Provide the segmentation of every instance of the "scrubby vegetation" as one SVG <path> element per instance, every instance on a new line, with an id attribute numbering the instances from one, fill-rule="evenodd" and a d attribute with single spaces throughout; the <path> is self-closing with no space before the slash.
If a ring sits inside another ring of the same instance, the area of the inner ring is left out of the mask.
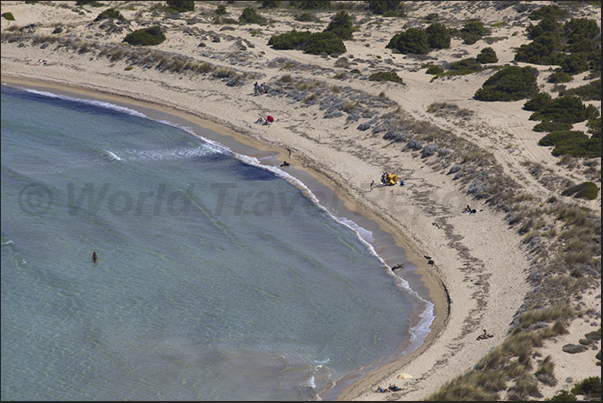
<path id="1" fill-rule="evenodd" d="M 244 24 L 255 24 L 264 25 L 267 23 L 267 19 L 258 13 L 256 9 L 252 7 L 246 7 L 239 18 L 239 23 Z"/>
<path id="2" fill-rule="evenodd" d="M 374 73 L 369 76 L 369 80 L 372 81 L 389 81 L 399 83 L 403 83 L 403 80 L 394 72 L 377 72 L 379 73 Z"/>
<path id="3" fill-rule="evenodd" d="M 375 14 L 382 15 L 385 17 L 395 17 L 393 16 L 404 17 L 404 3 L 401 1 L 381 1 L 373 0 L 371 1 L 366 1 L 368 5 L 370 11 Z"/>
<path id="4" fill-rule="evenodd" d="M 117 10 L 113 8 L 108 8 L 110 9 L 105 10 L 98 15 L 94 20 L 94 21 L 98 21 L 106 19 L 115 19 L 121 21 L 125 21 L 125 17 Z"/>
<path id="5" fill-rule="evenodd" d="M 15 21 L 15 19 L 14 15 L 10 12 L 6 12 L 2 14 L 2 17 L 9 21 Z"/>
<path id="6" fill-rule="evenodd" d="M 599 190 L 595 183 L 588 181 L 590 182 L 584 182 L 578 185 L 572 187 L 563 191 L 561 195 L 568 196 L 572 196 L 576 198 L 584 198 L 589 200 L 593 200 L 597 197 Z"/>
<path id="7" fill-rule="evenodd" d="M 194 1 L 166 1 L 167 10 L 169 11 L 178 12 L 185 12 L 194 11 L 195 6 L 194 5 Z"/>
<path id="8" fill-rule="evenodd" d="M 430 49 L 444 49 L 450 47 L 451 36 L 448 30 L 441 24 L 437 23 L 433 23 L 425 30 L 417 28 L 410 28 L 403 32 L 394 35 L 390 40 L 386 48 L 395 49 L 403 54 L 424 54 L 428 53 Z"/>
<path id="9" fill-rule="evenodd" d="M 479 40 L 489 32 L 488 28 L 484 27 L 483 22 L 476 20 L 470 20 L 465 23 L 462 29 L 458 30 L 451 30 L 451 34 L 456 37 L 463 39 L 464 43 L 470 45 L 475 43 Z"/>
<path id="10" fill-rule="evenodd" d="M 299 32 L 294 30 L 288 33 L 273 36 L 269 39 L 268 44 L 279 50 L 302 50 L 308 53 L 317 55 L 323 53 L 330 54 L 345 53 L 346 49 L 340 37 L 333 32 L 311 33 L 309 31 L 303 32 Z"/>
<path id="11" fill-rule="evenodd" d="M 536 80 L 538 73 L 536 69 L 528 66 L 522 68 L 515 66 L 509 66 L 499 71 L 485 81 L 481 88 L 477 90 L 474 96 L 477 99 L 483 101 L 515 101 L 535 96 L 538 92 Z"/>
<path id="12" fill-rule="evenodd" d="M 333 32 L 343 40 L 348 40 L 352 39 L 354 29 L 353 24 L 351 18 L 348 13 L 344 9 L 342 11 L 336 14 L 326 28 L 324 32 Z"/>
<path id="13" fill-rule="evenodd" d="M 126 42 L 131 45 L 146 46 L 150 46 L 157 45 L 165 41 L 166 37 L 162 30 L 160 26 L 156 26 L 148 28 L 137 30 L 129 34 L 124 38 L 124 42 Z"/>
<path id="14" fill-rule="evenodd" d="M 482 63 L 480 64 L 494 63 L 498 62 L 498 58 L 495 51 L 490 47 L 487 47 L 482 49 L 476 58 L 477 62 Z"/>

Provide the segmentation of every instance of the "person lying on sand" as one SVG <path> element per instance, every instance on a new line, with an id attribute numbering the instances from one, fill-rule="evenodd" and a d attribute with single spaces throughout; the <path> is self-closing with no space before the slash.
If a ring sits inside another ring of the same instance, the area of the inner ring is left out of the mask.
<path id="1" fill-rule="evenodd" d="M 494 335 L 492 334 L 488 334 L 486 330 L 487 329 L 484 329 L 482 334 L 477 337 L 477 340 L 483 340 L 494 337 Z"/>

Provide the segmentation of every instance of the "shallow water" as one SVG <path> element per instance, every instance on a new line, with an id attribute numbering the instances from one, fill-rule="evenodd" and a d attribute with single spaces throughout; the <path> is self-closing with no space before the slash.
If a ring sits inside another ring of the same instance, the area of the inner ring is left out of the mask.
<path id="1" fill-rule="evenodd" d="M 113 104 L 2 86 L 2 400 L 193 400 L 308 400 L 316 397 L 317 392 L 343 376 L 393 353 L 411 334 L 410 324 L 417 304 L 417 295 L 403 288 L 358 233 L 304 195 L 285 172 L 234 153 L 219 144 L 202 140 L 186 130 L 146 118 L 139 112 Z M 100 256 L 97 265 L 90 260 L 93 250 Z"/>

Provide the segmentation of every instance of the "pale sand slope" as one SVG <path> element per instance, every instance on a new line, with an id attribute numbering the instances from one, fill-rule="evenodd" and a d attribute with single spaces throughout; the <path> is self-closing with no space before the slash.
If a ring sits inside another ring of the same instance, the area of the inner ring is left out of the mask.
<path id="1" fill-rule="evenodd" d="M 168 107 L 218 124 L 214 129 L 253 140 L 266 147 L 294 150 L 291 159 L 284 152 L 281 157 L 318 175 L 360 212 L 375 219 L 392 232 L 421 270 L 436 305 L 437 320 L 425 345 L 413 354 L 372 374 L 344 391 L 341 398 L 365 400 L 392 399 L 393 395 L 372 393 L 376 386 L 395 383 L 406 389 L 394 395 L 402 400 L 416 400 L 428 395 L 452 377 L 469 369 L 492 348 L 503 341 L 513 317 L 530 288 L 524 282 L 529 263 L 519 235 L 505 223 L 503 214 L 472 200 L 445 171 L 436 171 L 416 153 L 401 151 L 404 144 L 390 144 L 377 135 L 356 130 L 359 122 L 346 125 L 345 118 L 325 119 L 318 105 L 306 107 L 287 98 L 252 95 L 252 81 L 243 87 L 230 87 L 201 75 L 164 73 L 135 66 L 129 71 L 124 60 L 113 63 L 93 53 L 79 54 L 69 51 L 27 46 L 20 47 L 18 43 L 2 43 L 2 80 L 41 79 L 56 85 L 70 85 L 111 95 Z M 579 183 L 587 179 L 581 171 L 561 168 L 548 149 L 536 145 L 542 135 L 531 130 L 530 112 L 521 109 L 525 101 L 484 103 L 471 98 L 492 71 L 431 82 L 420 61 L 384 48 L 393 34 L 432 12 L 443 16 L 445 26 L 461 28 L 465 18 L 479 17 L 485 25 L 507 22 L 493 29 L 491 36 L 503 38 L 491 44 L 464 45 L 454 39 L 450 49 L 429 53 L 435 64 L 475 56 L 485 46 L 494 48 L 501 64 L 513 62 L 514 48 L 529 41 L 525 36 L 526 13 L 519 14 L 511 7 L 496 11 L 490 2 L 406 2 L 410 19 L 382 18 L 356 12 L 356 25 L 361 29 L 346 43 L 348 60 L 361 60 L 354 66 L 364 74 L 394 67 L 406 85 L 352 79 L 343 81 L 332 77 L 348 69 L 335 67 L 336 58 L 324 58 L 295 51 L 276 51 L 267 46 L 269 37 L 292 29 L 322 31 L 333 13 L 317 13 L 323 23 L 300 23 L 281 11 L 272 12 L 270 26 L 229 25 L 233 30 L 219 31 L 224 26 L 211 24 L 216 4 L 196 3 L 197 23 L 187 25 L 186 20 L 156 18 L 166 28 L 167 40 L 155 48 L 186 55 L 217 65 L 229 66 L 228 59 L 218 59 L 229 52 L 237 53 L 236 37 L 246 42 L 253 64 L 236 65 L 237 69 L 265 74 L 257 80 L 269 82 L 284 75 L 322 81 L 331 86 L 349 87 L 377 96 L 382 93 L 417 120 L 425 120 L 464 136 L 492 153 L 506 172 L 541 201 L 557 194 L 532 176 L 522 162 L 538 161 L 553 174 Z M 58 22 L 68 27 L 65 33 L 79 38 L 110 43 L 120 42 L 126 34 L 107 34 L 91 21 L 105 8 L 74 8 L 72 2 L 51 2 L 28 6 L 22 2 L 2 2 L 2 13 L 12 11 L 17 21 L 2 20 L 2 29 L 35 23 L 39 34 L 50 34 Z M 555 373 L 560 382 L 559 388 L 542 388 L 546 398 L 552 396 L 570 376 L 576 381 L 599 373 L 599 368 L 579 354 L 571 355 L 561 352 L 562 340 L 545 346 L 542 355 L 552 354 L 560 362 Z M 474 111 L 472 117 L 438 116 L 426 112 L 433 102 L 446 102 Z M 368 190 L 370 181 L 377 181 L 384 170 L 399 173 L 407 186 Z M 111 2 L 130 22 L 148 5 L 134 2 Z M 266 63 L 280 56 L 315 68 L 284 70 Z M 584 336 L 584 326 L 572 325 L 564 340 L 575 343 Z M 252 124 L 259 115 L 273 114 L 278 121 L 270 127 Z M 582 301 L 600 313 L 600 290 Z M 484 327 L 498 337 L 478 343 L 474 340 Z M 445 283 L 451 302 L 449 317 L 439 281 Z M 247 3 L 228 6 L 232 18 L 237 18 Z M 578 203 L 600 212 L 600 198 Z M 472 216 L 461 213 L 466 204 L 485 210 Z M 185 31 L 196 28 L 211 33 L 200 38 Z M 538 79 L 545 87 L 548 67 L 536 66 L 543 72 Z M 600 21 L 600 8 L 583 16 Z M 40 59 L 48 59 L 48 66 L 26 65 Z M 423 255 L 431 255 L 436 265 L 427 267 Z M 408 380 L 395 379 L 401 371 L 414 376 Z M 567 87 L 582 85 L 582 80 L 574 79 Z M 221 42 L 212 42 L 213 35 L 221 36 Z M 133 21 L 130 30 L 141 27 Z M 206 47 L 197 47 L 203 38 Z M 533 2 L 541 6 L 551 2 Z M 147 12 L 141 22 L 149 19 Z"/>

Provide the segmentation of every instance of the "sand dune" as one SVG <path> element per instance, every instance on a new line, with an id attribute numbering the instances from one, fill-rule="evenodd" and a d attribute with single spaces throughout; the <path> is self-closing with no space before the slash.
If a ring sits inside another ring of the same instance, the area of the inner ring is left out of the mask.
<path id="1" fill-rule="evenodd" d="M 316 12 L 320 22 L 297 22 L 290 10 L 270 10 L 268 26 L 212 23 L 217 2 L 196 2 L 196 12 L 173 18 L 149 10 L 153 2 L 103 2 L 117 8 L 129 22 L 112 31 L 92 20 L 105 8 L 75 7 L 73 2 L 2 2 L 2 13 L 11 12 L 17 21 L 2 20 L 3 36 L 24 27 L 40 35 L 57 35 L 91 43 L 86 53 L 24 40 L 2 42 L 2 82 L 57 88 L 174 111 L 192 120 L 260 147 L 278 151 L 280 159 L 307 170 L 327 184 L 354 209 L 381 224 L 408 252 L 409 259 L 418 267 L 436 305 L 437 318 L 424 345 L 412 354 L 385 366 L 344 390 L 338 398 L 349 400 L 417 400 L 425 397 L 456 376 L 470 369 L 494 347 L 500 345 L 508 335 L 509 327 L 531 289 L 527 279 L 534 261 L 516 227 L 510 226 L 505 212 L 468 194 L 470 175 L 457 181 L 438 154 L 424 159 L 419 151 L 408 150 L 406 143 L 383 140 L 383 132 L 357 129 L 370 118 L 352 121 L 343 116 L 325 118 L 328 94 L 362 106 L 376 117 L 395 112 L 407 122 L 410 134 L 437 128 L 460 138 L 459 147 L 473 147 L 491 154 L 501 173 L 531 197 L 534 207 L 559 194 L 564 183 L 589 181 L 592 174 L 579 164 L 573 168 L 558 164 L 550 149 L 536 145 L 543 134 L 532 131 L 531 112 L 521 109 L 525 101 L 487 103 L 473 99 L 473 94 L 494 71 L 489 69 L 478 73 L 435 80 L 424 71 L 427 62 L 439 65 L 475 56 L 486 46 L 493 47 L 499 59 L 498 65 L 514 64 L 514 49 L 529 41 L 524 31 L 530 20 L 513 5 L 496 7 L 500 2 L 406 2 L 408 18 L 385 18 L 354 9 L 350 11 L 359 30 L 345 44 L 348 52 L 337 57 L 308 55 L 299 51 L 276 51 L 266 44 L 272 35 L 298 30 L 322 31 L 334 12 Z M 206 74 L 180 73 L 130 64 L 126 59 L 112 60 L 102 54 L 102 45 L 116 46 L 128 32 L 154 23 L 163 26 L 168 40 L 152 48 L 235 70 L 245 76 L 242 87 Z M 601 374 L 591 356 L 564 353 L 561 346 L 576 342 L 600 320 L 600 288 L 588 289 L 571 303 L 596 315 L 582 315 L 568 325 L 569 334 L 547 342 L 534 362 L 550 354 L 556 363 L 555 374 L 560 383 L 555 387 L 540 387 L 546 398 L 584 378 Z M 400 54 L 384 48 L 394 34 L 409 27 L 422 26 L 424 18 L 436 12 L 448 28 L 461 28 L 466 19 L 478 18 L 492 30 L 489 38 L 468 46 L 453 38 L 451 48 L 430 52 L 426 58 Z M 398 173 L 406 185 L 369 190 L 369 184 L 386 171 Z M 368 81 L 367 75 L 382 70 L 395 70 L 405 84 Z M 592 209 L 600 218 L 601 198 L 590 201 L 565 198 L 566 202 Z M 601 9 L 585 5 L 574 11 L 577 16 L 601 20 Z M 255 80 L 284 91 L 253 96 Z M 228 6 L 230 18 L 238 18 L 243 8 L 257 2 L 238 2 Z M 400 393 L 376 394 L 375 388 L 393 383 L 404 388 Z M 538 79 L 543 90 L 553 89 L 546 80 L 550 66 L 535 66 L 541 73 Z M 277 121 L 269 127 L 253 124 L 257 118 L 271 114 Z M 485 328 L 497 337 L 479 342 L 475 338 Z M 549 177 L 532 175 L 533 164 L 538 163 Z M 434 102 L 450 106 L 433 113 L 427 111 Z M 584 73 L 567 84 L 568 88 L 583 84 Z M 477 214 L 462 214 L 466 204 L 481 211 Z M 286 85 L 293 80 L 303 99 Z M 305 102 L 312 93 L 318 94 L 316 103 Z M 529 2 L 532 8 L 553 2 Z M 413 378 L 398 379 L 400 373 L 409 373 Z M 601 101 L 588 101 L 601 111 Z M 34 65 L 40 58 L 48 61 L 47 65 Z M 61 25 L 63 33 L 52 34 Z M 435 264 L 427 264 L 426 254 Z"/>

